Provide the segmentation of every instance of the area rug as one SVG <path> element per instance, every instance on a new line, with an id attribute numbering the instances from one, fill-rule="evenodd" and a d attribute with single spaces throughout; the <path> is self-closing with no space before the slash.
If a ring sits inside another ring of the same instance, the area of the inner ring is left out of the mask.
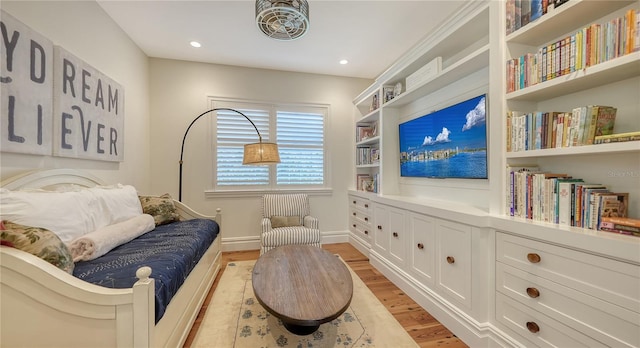
<path id="1" fill-rule="evenodd" d="M 298 348 L 323 347 L 419 347 L 416 343 L 354 272 L 348 267 L 351 273 L 354 287 L 353 297 L 349 308 L 338 318 L 330 322 L 322 324 L 318 330 L 312 334 L 304 336 L 298 336 L 287 331 L 280 320 L 271 315 L 259 304 L 254 295 L 251 280 L 251 274 L 255 261 L 242 261 L 228 264 L 213 295 L 212 299 L 191 347 L 214 348 L 294 347 Z"/>

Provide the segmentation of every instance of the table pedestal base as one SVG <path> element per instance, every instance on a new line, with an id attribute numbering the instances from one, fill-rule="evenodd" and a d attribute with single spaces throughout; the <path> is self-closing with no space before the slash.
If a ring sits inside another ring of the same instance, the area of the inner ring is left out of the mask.
<path id="1" fill-rule="evenodd" d="M 310 326 L 306 326 L 291 324 L 283 322 L 283 324 L 288 331 L 294 334 L 302 336 L 311 334 L 316 331 L 317 331 L 320 325 Z"/>

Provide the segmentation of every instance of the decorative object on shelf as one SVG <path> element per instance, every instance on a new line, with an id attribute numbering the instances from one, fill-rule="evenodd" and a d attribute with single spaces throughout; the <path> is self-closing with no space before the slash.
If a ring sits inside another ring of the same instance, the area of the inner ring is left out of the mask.
<path id="1" fill-rule="evenodd" d="M 392 86 L 383 86 L 383 103 L 386 103 L 392 100 L 395 96 L 394 89 L 396 87 Z"/>
<path id="2" fill-rule="evenodd" d="M 406 90 L 410 90 L 422 83 L 432 78 L 437 75 L 441 71 L 442 63 L 442 57 L 439 56 L 434 59 L 412 74 L 406 78 Z"/>
<path id="3" fill-rule="evenodd" d="M 190 129 L 196 121 L 206 114 L 223 110 L 234 112 L 246 118 L 253 126 L 259 138 L 259 143 L 244 144 L 244 148 L 243 165 L 264 165 L 280 163 L 278 147 L 276 143 L 263 142 L 257 127 L 245 114 L 237 110 L 229 108 L 213 108 L 202 113 L 193 120 L 187 128 L 183 137 L 179 165 L 179 196 L 178 200 L 181 201 L 182 193 L 182 177 L 183 159 L 185 140 Z"/>
<path id="4" fill-rule="evenodd" d="M 394 90 L 394 97 L 398 97 L 402 92 L 402 84 L 403 83 L 399 82 L 395 85 Z"/>
<path id="5" fill-rule="evenodd" d="M 257 0 L 255 5 L 257 26 L 264 34 L 273 39 L 284 41 L 294 40 L 299 38 L 306 34 L 310 27 L 309 16 L 309 8 L 307 0 Z"/>
<path id="6" fill-rule="evenodd" d="M 378 93 L 377 93 L 372 96 L 372 100 L 371 104 L 370 111 L 374 111 L 374 110 L 378 109 L 379 105 L 379 98 Z"/>

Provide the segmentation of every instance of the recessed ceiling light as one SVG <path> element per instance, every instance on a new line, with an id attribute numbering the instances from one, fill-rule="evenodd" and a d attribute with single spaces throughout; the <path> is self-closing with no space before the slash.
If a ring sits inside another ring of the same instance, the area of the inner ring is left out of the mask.
<path id="1" fill-rule="evenodd" d="M 191 41 L 190 44 L 193 47 L 197 48 L 201 47 L 201 44 L 199 42 L 195 41 Z"/>
<path id="2" fill-rule="evenodd" d="M 348 60 L 344 59 L 343 59 L 338 62 L 342 65 L 344 65 L 348 64 Z"/>

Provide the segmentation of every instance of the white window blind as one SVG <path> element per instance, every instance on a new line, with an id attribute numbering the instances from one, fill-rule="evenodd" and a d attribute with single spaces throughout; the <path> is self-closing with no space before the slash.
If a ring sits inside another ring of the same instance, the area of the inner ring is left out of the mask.
<path id="1" fill-rule="evenodd" d="M 247 119 L 232 111 L 222 110 L 217 112 L 217 143 L 216 147 L 217 153 L 217 159 L 216 168 L 217 178 L 216 182 L 218 186 L 246 186 L 269 185 L 269 168 L 265 166 L 248 166 L 242 165 L 244 144 L 258 142 L 259 138 L 252 124 Z M 238 109 L 254 123 L 262 136 L 263 141 L 269 141 L 269 110 Z"/>
<path id="2" fill-rule="evenodd" d="M 280 152 L 281 162 L 277 167 L 277 185 L 323 185 L 324 181 L 324 115 L 317 113 L 287 112 L 277 111 L 277 140 Z"/>
<path id="3" fill-rule="evenodd" d="M 246 102 L 236 103 L 226 102 L 223 106 L 233 108 L 243 113 L 256 125 L 264 142 L 277 142 L 282 162 L 274 166 L 262 166 L 242 165 L 243 149 L 245 144 L 258 142 L 258 136 L 250 122 L 240 115 L 232 111 L 223 110 L 217 111 L 214 141 L 216 153 L 215 170 L 216 176 L 214 185 L 218 190 L 290 188 L 296 189 L 325 187 L 325 127 L 327 107 L 266 106 L 258 103 L 254 105 Z"/>

